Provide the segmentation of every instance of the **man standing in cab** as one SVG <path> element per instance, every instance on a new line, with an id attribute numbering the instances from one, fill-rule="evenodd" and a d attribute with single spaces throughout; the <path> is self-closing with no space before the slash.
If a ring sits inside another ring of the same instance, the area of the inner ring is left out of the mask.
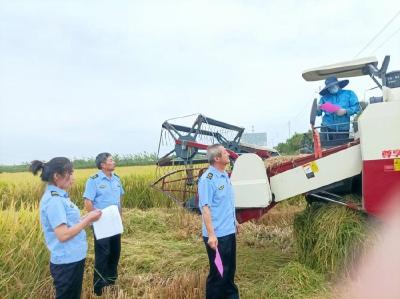
<path id="1" fill-rule="evenodd" d="M 339 80 L 334 76 L 330 76 L 325 81 L 325 86 L 319 93 L 321 96 L 317 111 L 317 115 L 320 116 L 323 114 L 321 126 L 321 132 L 320 134 L 322 143 L 323 141 L 341 140 L 345 143 L 349 137 L 350 125 L 350 117 L 356 114 L 360 111 L 360 105 L 357 96 L 352 90 L 342 89 L 349 84 L 349 80 Z M 334 112 L 330 112 L 324 111 L 323 106 L 328 103 L 333 105 L 339 108 Z"/>

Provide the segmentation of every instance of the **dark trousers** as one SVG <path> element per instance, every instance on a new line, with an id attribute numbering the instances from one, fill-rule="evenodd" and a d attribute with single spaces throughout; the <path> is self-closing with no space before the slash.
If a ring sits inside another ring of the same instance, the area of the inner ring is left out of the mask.
<path id="1" fill-rule="evenodd" d="M 94 291 L 97 295 L 101 295 L 103 287 L 114 284 L 118 276 L 117 268 L 120 256 L 121 248 L 121 234 L 119 234 L 114 236 L 98 240 L 94 239 L 95 257 L 94 282 L 93 280 L 94 287 Z"/>
<path id="2" fill-rule="evenodd" d="M 56 299 L 80 299 L 81 295 L 83 276 L 84 271 L 85 259 L 77 262 L 65 264 L 56 264 L 50 263 L 50 271 L 53 278 L 55 288 L 56 292 Z"/>
<path id="3" fill-rule="evenodd" d="M 223 266 L 223 278 L 217 268 L 214 261 L 215 261 L 216 251 L 207 245 L 208 239 L 207 237 L 203 237 L 208 255 L 210 268 L 206 283 L 206 299 L 238 299 L 239 297 L 238 289 L 234 282 L 234 278 L 236 269 L 236 234 L 231 234 L 223 237 L 218 237 L 218 248 L 221 258 Z"/>
<path id="4" fill-rule="evenodd" d="M 321 142 L 325 141 L 340 140 L 344 140 L 349 138 L 349 131 L 342 131 L 326 127 L 321 127 L 320 138 Z"/>

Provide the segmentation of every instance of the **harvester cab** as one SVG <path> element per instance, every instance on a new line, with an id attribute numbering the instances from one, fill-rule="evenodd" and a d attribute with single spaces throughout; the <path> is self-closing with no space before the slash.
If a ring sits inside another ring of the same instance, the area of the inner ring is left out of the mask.
<path id="1" fill-rule="evenodd" d="M 369 75 L 376 84 L 376 88 L 383 89 L 387 95 L 386 100 L 390 97 L 388 90 L 393 89 L 387 86 L 387 78 L 391 78 L 392 76 L 396 76 L 396 72 L 394 72 L 387 74 L 387 69 L 390 61 L 390 57 L 386 56 L 379 71 L 377 68 L 378 62 L 375 57 L 371 57 L 354 60 L 307 70 L 303 72 L 303 78 L 307 81 L 314 81 L 323 80 L 330 76 L 336 76 L 337 78 Z M 319 126 L 315 126 L 316 120 L 318 99 L 314 99 L 311 110 L 310 119 L 311 129 L 313 133 L 314 144 L 314 148 L 320 151 L 321 147 L 326 149 L 351 142 L 359 138 L 358 131 L 358 126 L 357 119 L 369 103 L 375 103 L 383 101 L 383 97 L 373 97 L 367 102 L 360 101 L 359 105 L 360 111 L 350 123 L 341 123 L 335 125 L 350 125 L 350 134 L 343 134 L 340 132 L 332 132 L 328 133 L 326 129 L 323 125 Z"/>
<path id="2" fill-rule="evenodd" d="M 240 146 L 240 137 L 243 132 L 240 128 L 199 115 L 192 127 L 173 126 L 170 122 L 164 122 L 160 141 L 160 147 L 165 134 L 173 140 L 173 148 L 160 157 L 158 164 L 159 168 L 169 165 L 176 167 L 171 171 L 165 173 L 153 184 L 154 188 L 163 192 L 182 206 L 196 207 L 197 189 L 197 181 L 206 167 L 204 156 L 207 145 L 214 143 L 222 143 L 228 150 L 232 163 L 230 171 L 232 184 L 235 192 L 236 210 L 237 220 L 241 222 L 260 217 L 278 203 L 298 195 L 304 195 L 308 201 L 321 201 L 334 203 L 375 215 L 380 215 L 391 200 L 399 200 L 400 188 L 400 119 L 400 71 L 387 72 L 390 59 L 386 56 L 379 70 L 377 58 L 371 57 L 325 66 L 304 71 L 302 75 L 306 81 L 325 80 L 328 76 L 335 75 L 339 78 L 361 76 L 369 76 L 382 91 L 382 100 L 372 99 L 357 118 L 357 129 L 351 137 L 339 144 L 332 144 L 327 148 L 321 145 L 318 129 L 315 124 L 316 99 L 312 105 L 310 121 L 312 127 L 314 140 L 314 153 L 293 158 L 275 157 L 273 152 L 266 149 L 259 150 L 255 146 L 248 149 Z M 349 200 L 347 195 L 357 195 Z M 208 143 L 204 142 L 205 138 L 211 138 Z M 234 131 L 229 136 L 228 131 Z"/>
<path id="3" fill-rule="evenodd" d="M 400 71 L 387 72 L 391 56 L 385 56 L 381 66 L 378 70 L 378 60 L 374 57 L 369 57 L 306 70 L 302 75 L 306 81 L 312 81 L 323 80 L 330 76 L 334 75 L 339 78 L 362 76 L 369 76 L 382 92 L 382 97 L 371 97 L 367 103 L 362 103 L 360 113 L 351 124 L 353 127 L 352 136 L 348 139 L 331 142 L 321 142 L 319 128 L 315 124 L 317 99 L 315 99 L 311 108 L 310 119 L 314 142 L 314 155 L 316 159 L 323 157 L 329 150 L 324 152 L 323 149 L 331 148 L 330 152 L 345 147 L 360 146 L 358 157 L 352 157 L 360 160 L 361 173 L 355 176 L 338 181 L 335 185 L 342 184 L 342 193 L 349 194 L 360 194 L 362 203 L 357 208 L 371 214 L 379 215 L 387 204 L 397 192 L 400 192 L 400 171 L 398 166 L 400 155 L 400 136 L 396 133 L 400 125 Z M 308 199 L 320 199 L 333 198 L 315 191 L 307 193 Z M 337 160 L 338 166 L 349 162 Z M 330 186 L 320 187 L 320 190 L 326 191 Z M 334 167 L 332 171 L 336 171 L 337 167 Z M 348 190 L 343 192 L 343 187 Z"/>

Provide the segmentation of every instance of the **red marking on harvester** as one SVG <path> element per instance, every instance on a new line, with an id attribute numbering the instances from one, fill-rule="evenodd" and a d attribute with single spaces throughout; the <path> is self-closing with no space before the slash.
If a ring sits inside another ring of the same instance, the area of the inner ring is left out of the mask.
<path id="1" fill-rule="evenodd" d="M 397 194 L 397 198 L 393 198 L 393 195 L 400 191 L 400 171 L 396 171 L 394 167 L 395 159 L 382 159 L 380 160 L 375 160 L 363 161 L 363 176 L 362 181 L 364 208 L 366 212 L 376 215 L 382 215 L 385 211 L 386 207 L 394 200 L 400 202 L 400 198 Z"/>
<path id="2" fill-rule="evenodd" d="M 400 156 L 400 149 L 395 149 L 393 150 L 383 150 L 382 153 L 382 158 L 388 159 L 395 158 L 399 158 Z"/>

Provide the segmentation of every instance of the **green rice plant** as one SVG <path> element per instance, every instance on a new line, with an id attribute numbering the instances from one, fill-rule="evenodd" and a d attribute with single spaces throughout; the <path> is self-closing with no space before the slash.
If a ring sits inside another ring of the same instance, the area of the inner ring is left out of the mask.
<path id="1" fill-rule="evenodd" d="M 21 184 L 22 183 L 28 183 L 37 182 L 41 180 L 34 176 L 29 172 L 9 173 L 3 172 L 5 173 L 0 173 L 0 182 Z M 156 169 L 157 169 L 155 165 L 152 166 L 135 166 L 117 167 L 115 172 L 121 177 L 133 174 L 138 175 L 151 175 L 156 176 Z M 78 180 L 85 180 L 99 171 L 96 167 L 91 169 L 74 169 L 74 177 Z"/>
<path id="2" fill-rule="evenodd" d="M 315 203 L 308 206 L 303 212 L 298 214 L 294 220 L 294 234 L 296 241 L 299 261 L 319 272 L 330 275 L 337 273 L 344 270 L 355 261 L 360 254 L 363 243 L 367 236 L 368 228 L 366 217 L 361 213 L 342 206 L 330 204 L 319 204 Z"/>
<path id="3" fill-rule="evenodd" d="M 202 294 L 199 286 L 203 286 L 207 261 L 203 243 L 198 234 L 200 229 L 198 216 L 190 214 L 182 209 L 149 209 L 145 211 L 138 209 L 127 209 L 123 216 L 124 228 L 122 254 L 120 264 L 119 286 L 122 291 L 117 290 L 118 298 L 187 298 L 195 298 L 195 294 Z M 0 238 L 0 298 L 54 298 L 54 292 L 49 271 L 49 254 L 45 244 L 39 220 L 39 208 L 34 205 L 30 207 L 23 206 L 18 209 L 10 207 L 6 210 L 0 211 L 0 231 L 2 238 Z M 83 285 L 83 298 L 92 298 L 93 248 L 93 233 L 88 229 L 87 231 L 89 250 L 86 262 L 85 273 Z M 194 227 L 197 238 L 189 236 L 185 238 L 187 226 Z M 142 277 L 147 277 L 146 284 L 133 286 L 135 281 L 143 281 Z M 110 290 L 105 298 L 115 298 L 115 290 Z M 158 297 L 158 293 L 167 295 L 172 297 Z"/>
<path id="4" fill-rule="evenodd" d="M 140 208 L 163 207 L 169 207 L 173 205 L 172 201 L 160 192 L 150 188 L 150 184 L 155 180 L 156 174 L 156 170 L 154 166 L 137 166 L 133 167 L 122 167 L 117 169 L 117 173 L 120 175 L 125 192 L 122 204 L 123 208 Z M 39 177 L 35 177 L 30 173 L 26 172 L 24 173 L 4 173 L 0 174 L 0 209 L 5 209 L 11 205 L 18 209 L 20 207 L 25 204 L 31 205 L 39 203 L 45 187 L 45 184 L 41 181 Z M 83 206 L 83 195 L 87 179 L 99 170 L 94 169 L 75 170 L 75 180 L 74 184 L 69 192 L 70 197 L 81 209 Z"/>
<path id="5" fill-rule="evenodd" d="M 181 208 L 174 208 L 125 209 L 123 213 L 124 233 L 122 237 L 122 248 L 117 287 L 105 291 L 104 298 L 203 298 L 205 282 L 208 268 L 208 261 L 203 241 L 201 237 L 201 216 L 190 213 Z M 265 298 L 285 298 L 285 292 L 297 296 L 291 298 L 300 298 L 304 294 L 315 295 L 320 275 L 315 275 L 306 268 L 287 266 L 295 257 L 291 237 L 291 228 L 289 224 L 280 229 L 276 222 L 267 226 L 261 222 L 250 222 L 242 225 L 241 230 L 237 238 L 237 272 L 236 279 L 242 299 Z M 54 298 L 54 292 L 49 271 L 49 254 L 44 242 L 39 220 L 39 212 L 37 204 L 23 203 L 18 209 L 12 201 L 7 208 L 0 212 L 0 298 Z M 96 298 L 92 292 L 93 258 L 93 234 L 89 228 L 87 231 L 89 250 L 86 262 L 82 298 Z M 324 294 L 325 285 L 323 278 L 319 286 L 320 294 Z M 285 286 L 277 282 L 286 282 Z"/>
<path id="6" fill-rule="evenodd" d="M 40 182 L 36 183 L 28 182 L 22 183 L 8 182 L 0 181 L 0 209 L 5 209 L 11 206 L 15 208 L 19 208 L 24 205 L 30 205 L 38 203 L 46 185 Z"/>
<path id="7" fill-rule="evenodd" d="M 154 173 L 150 173 L 145 175 L 130 175 L 122 177 L 122 182 L 125 192 L 123 203 L 123 207 L 132 208 L 139 208 L 166 207 L 171 207 L 174 203 L 169 199 L 162 193 L 151 188 L 150 185 L 155 179 Z"/>
<path id="8" fill-rule="evenodd" d="M 31 294 L 39 292 L 51 283 L 49 276 L 49 253 L 44 243 L 42 233 L 39 222 L 38 209 L 23 207 L 17 211 L 13 207 L 6 210 L 0 211 L 0 291 L 0 298 L 31 298 Z"/>
<path id="9" fill-rule="evenodd" d="M 204 269 L 199 271 L 189 272 L 184 272 L 180 274 L 165 280 L 160 283 L 153 288 L 147 291 L 146 297 L 150 298 L 169 299 L 190 299 L 205 298 L 205 285 L 207 273 Z"/>
<path id="10" fill-rule="evenodd" d="M 263 297 L 268 298 L 290 299 L 295 298 L 328 298 L 328 288 L 324 276 L 316 272 L 304 265 L 297 262 L 290 262 L 279 270 L 276 276 L 275 276 L 270 280 L 266 282 L 267 285 L 266 292 Z"/>

